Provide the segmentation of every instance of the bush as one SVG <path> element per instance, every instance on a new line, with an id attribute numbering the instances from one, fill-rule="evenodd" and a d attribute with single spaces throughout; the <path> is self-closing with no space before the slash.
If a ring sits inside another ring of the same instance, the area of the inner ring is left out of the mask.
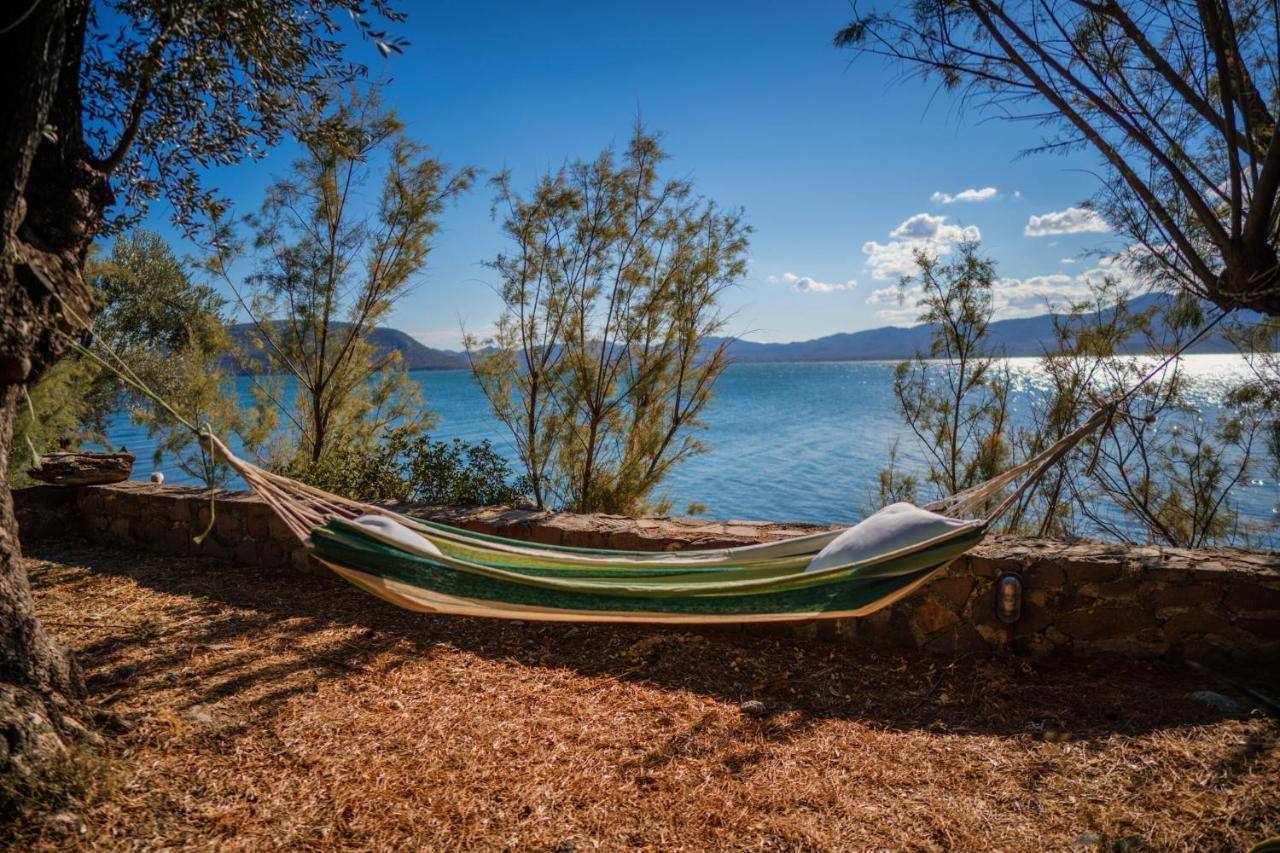
<path id="1" fill-rule="evenodd" d="M 292 468 L 286 472 L 289 476 L 330 492 L 363 501 L 396 500 L 449 506 L 511 504 L 522 500 L 529 491 L 527 477 L 513 478 L 509 465 L 487 439 L 475 444 L 456 439 L 432 441 L 429 435 L 415 435 L 409 430 L 392 430 L 382 443 L 368 449 L 347 445 L 333 449 L 317 462 Z"/>

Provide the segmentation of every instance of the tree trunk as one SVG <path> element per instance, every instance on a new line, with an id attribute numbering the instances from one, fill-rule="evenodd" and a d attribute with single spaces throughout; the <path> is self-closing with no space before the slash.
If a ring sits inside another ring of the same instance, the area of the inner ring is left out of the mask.
<path id="1" fill-rule="evenodd" d="M 81 271 L 84 257 L 111 199 L 104 174 L 96 171 L 82 135 L 79 71 L 87 14 L 87 0 L 44 0 L 31 7 L 23 22 L 0 38 L 0 77 L 6 88 L 0 131 L 0 458 L 8 460 L 18 408 L 28 388 L 55 363 L 65 349 L 65 335 L 84 332 L 92 305 Z M 0 735 L 0 771 L 36 772 L 45 759 L 58 757 L 70 738 L 85 731 L 76 719 L 84 687 L 70 654 L 53 640 L 39 624 L 20 549 L 7 464 L 0 466 Z"/>
<path id="2" fill-rule="evenodd" d="M 67 736 L 83 730 L 75 718 L 77 700 L 84 694 L 79 673 L 70 655 L 51 638 L 36 618 L 35 608 L 18 540 L 7 464 L 0 467 L 0 734 L 0 772 L 37 773 L 43 760 L 62 754 Z M 0 391 L 0 453 L 7 459 L 12 438 L 16 405 L 21 390 L 10 384 Z"/>

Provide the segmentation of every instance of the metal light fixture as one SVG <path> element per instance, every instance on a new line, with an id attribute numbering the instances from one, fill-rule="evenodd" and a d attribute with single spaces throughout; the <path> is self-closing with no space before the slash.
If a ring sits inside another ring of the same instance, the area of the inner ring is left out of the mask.
<path id="1" fill-rule="evenodd" d="M 1023 583 L 1020 575 L 1014 572 L 1005 572 L 998 577 L 996 584 L 996 612 L 1000 621 L 1007 625 L 1012 625 L 1020 619 L 1022 608 Z"/>

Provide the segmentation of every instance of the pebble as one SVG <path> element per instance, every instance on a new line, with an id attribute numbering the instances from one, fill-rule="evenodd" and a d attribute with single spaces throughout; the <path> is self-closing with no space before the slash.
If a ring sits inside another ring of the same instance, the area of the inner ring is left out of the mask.
<path id="1" fill-rule="evenodd" d="M 62 834 L 84 835 L 88 829 L 82 819 L 73 812 L 64 810 L 57 812 L 45 819 L 46 826 L 53 831 Z"/>
<path id="2" fill-rule="evenodd" d="M 748 700 L 740 705 L 740 710 L 745 714 L 750 716 L 759 717 L 763 716 L 767 713 L 768 709 L 765 703 L 759 700 Z"/>
<path id="3" fill-rule="evenodd" d="M 1224 714 L 1239 714 L 1245 710 L 1241 703 L 1225 695 L 1213 691 L 1201 690 L 1188 694 L 1189 699 L 1207 709 Z"/>
<path id="4" fill-rule="evenodd" d="M 213 723 L 213 718 L 200 704 L 192 707 L 185 712 L 186 717 L 196 722 L 205 723 Z"/>
<path id="5" fill-rule="evenodd" d="M 1104 840 L 1100 834 L 1092 831 L 1079 834 L 1076 838 L 1072 846 L 1072 850 L 1082 851 L 1102 848 L 1104 844 Z"/>

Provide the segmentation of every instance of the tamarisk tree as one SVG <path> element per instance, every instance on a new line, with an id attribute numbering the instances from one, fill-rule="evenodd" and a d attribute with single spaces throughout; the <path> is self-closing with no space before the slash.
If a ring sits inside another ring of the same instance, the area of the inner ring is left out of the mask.
<path id="1" fill-rule="evenodd" d="M 696 433 L 715 382 L 725 368 L 725 342 L 707 343 L 723 326 L 718 296 L 744 274 L 748 230 L 739 211 L 724 212 L 696 196 L 689 181 L 660 179 L 658 167 L 666 157 L 657 137 L 638 126 L 621 157 L 608 149 L 593 161 L 578 161 L 540 179 L 528 197 L 516 194 L 506 173 L 495 178 L 498 210 L 513 248 L 492 261 L 505 307 L 489 348 L 469 339 L 472 369 L 499 419 L 510 428 L 538 506 L 551 502 L 576 511 L 631 513 L 657 508 L 645 502 L 674 465 L 703 450 Z"/>
<path id="2" fill-rule="evenodd" d="M 1104 162 L 1106 179 L 1092 202 L 1105 221 L 1136 243 L 1131 265 L 1152 284 L 1172 285 L 1229 309 L 1245 307 L 1280 316 L 1280 227 L 1280 135 L 1275 132 L 1280 68 L 1280 6 L 1275 2 L 1217 0 L 1173 4 L 1156 0 L 1041 0 L 1011 4 L 996 0 L 922 0 L 860 11 L 835 37 L 835 45 L 882 57 L 955 93 L 967 104 L 999 118 L 1034 121 L 1048 128 L 1042 151 L 1092 150 Z"/>
<path id="3" fill-rule="evenodd" d="M 306 120 L 298 135 L 306 153 L 270 187 L 260 212 L 246 223 L 254 233 L 248 290 L 236 283 L 230 268 L 237 255 L 235 241 L 219 239 L 222 248 L 206 265 L 236 293 L 252 319 L 247 337 L 249 362 L 267 374 L 292 376 L 296 381 L 296 398 L 288 406 L 278 381 L 254 379 L 259 411 L 266 421 L 283 412 L 291 428 L 277 432 L 267 460 L 275 467 L 302 474 L 335 447 L 367 451 L 392 427 L 410 433 L 431 427 L 432 420 L 396 351 L 379 352 L 370 336 L 398 301 L 411 291 L 425 267 L 443 207 L 473 183 L 474 169 L 449 170 L 406 134 L 394 112 L 383 107 L 375 93 L 364 97 L 352 92 L 342 102 Z M 376 208 L 362 214 L 358 198 L 373 180 L 380 183 Z"/>
<path id="4" fill-rule="evenodd" d="M 0 113 L 0 458 L 8 459 L 17 409 L 28 388 L 53 366 L 66 349 L 65 337 L 88 331 L 93 305 L 82 267 L 93 240 L 139 217 L 148 201 L 164 197 L 180 225 L 191 227 L 218 198 L 202 181 L 206 169 L 254 156 L 280 139 L 295 108 L 360 75 L 364 69 L 344 56 L 350 33 L 373 41 L 383 53 L 399 51 L 402 44 L 375 30 L 372 22 L 403 18 L 382 0 L 101 0 L 33 0 L 5 4 L 0 14 L 0 74 L 7 91 Z M 80 680 L 73 660 L 38 623 L 21 557 L 6 465 L 0 468 L 0 694 L 0 771 L 38 777 L 44 758 L 56 758 L 70 738 L 83 731 Z"/>

